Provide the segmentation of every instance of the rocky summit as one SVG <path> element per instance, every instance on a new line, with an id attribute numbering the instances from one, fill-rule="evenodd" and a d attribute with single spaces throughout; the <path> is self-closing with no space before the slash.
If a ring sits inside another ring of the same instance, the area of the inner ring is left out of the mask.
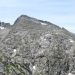
<path id="1" fill-rule="evenodd" d="M 30 17 L 26 15 L 21 15 L 21 16 L 17 18 L 17 19 L 12 26 L 8 23 L 0 22 L 0 75 L 75 75 L 75 35 L 64 28 L 62 28 L 50 22 L 45 21 Z"/>

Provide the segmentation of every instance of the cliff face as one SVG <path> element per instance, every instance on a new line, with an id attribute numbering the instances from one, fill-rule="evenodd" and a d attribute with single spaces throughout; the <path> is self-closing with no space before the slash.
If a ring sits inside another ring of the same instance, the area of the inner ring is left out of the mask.
<path id="1" fill-rule="evenodd" d="M 74 63 L 75 63 L 75 46 L 74 47 L 75 41 L 75 35 L 74 35 L 65 29 L 55 25 L 49 22 L 40 20 L 26 16 L 27 15 L 21 15 L 14 23 L 14 25 L 10 28 L 5 36 L 1 39 L 0 48 L 0 75 L 68 75 L 68 73 L 74 73 L 75 67 Z M 2 32 L 4 31 L 3 29 Z"/>

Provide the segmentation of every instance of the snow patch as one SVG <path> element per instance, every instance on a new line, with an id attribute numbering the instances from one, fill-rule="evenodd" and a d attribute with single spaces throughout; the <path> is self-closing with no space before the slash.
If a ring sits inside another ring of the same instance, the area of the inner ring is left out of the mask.
<path id="1" fill-rule="evenodd" d="M 16 55 L 16 51 L 18 50 L 14 49 L 13 50 L 12 58 L 13 57 Z"/>
<path id="2" fill-rule="evenodd" d="M 14 49 L 13 52 L 16 53 L 16 49 Z"/>
<path id="3" fill-rule="evenodd" d="M 70 42 L 74 42 L 71 38 L 70 40 L 69 38 Z"/>
<path id="4" fill-rule="evenodd" d="M 40 23 L 43 25 L 48 25 L 45 23 Z"/>
<path id="5" fill-rule="evenodd" d="M 33 66 L 33 70 L 36 70 L 36 68 L 37 67 Z"/>
<path id="6" fill-rule="evenodd" d="M 6 29 L 4 27 L 0 26 L 0 29 Z"/>
<path id="7" fill-rule="evenodd" d="M 70 75 L 72 75 L 72 73 L 67 74 Z"/>

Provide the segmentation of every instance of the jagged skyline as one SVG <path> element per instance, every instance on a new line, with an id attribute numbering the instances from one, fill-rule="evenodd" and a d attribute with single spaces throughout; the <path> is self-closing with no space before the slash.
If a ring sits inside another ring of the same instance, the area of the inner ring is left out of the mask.
<path id="1" fill-rule="evenodd" d="M 64 27 L 70 31 L 74 33 L 75 33 L 75 26 L 74 28 L 75 24 L 75 20 L 74 22 L 75 18 L 75 9 L 74 11 L 75 5 L 75 1 L 73 0 L 61 0 L 63 1 L 57 0 L 34 0 L 36 1 L 32 0 L 26 0 L 28 1 L 24 0 L 18 0 L 20 1 L 16 0 L 5 0 L 7 1 L 3 0 L 0 0 L 0 20 L 5 22 L 9 22 L 9 23 L 13 24 L 17 17 L 21 15 L 22 14 L 23 14 L 33 17 L 44 20 L 51 22 L 61 27 Z"/>

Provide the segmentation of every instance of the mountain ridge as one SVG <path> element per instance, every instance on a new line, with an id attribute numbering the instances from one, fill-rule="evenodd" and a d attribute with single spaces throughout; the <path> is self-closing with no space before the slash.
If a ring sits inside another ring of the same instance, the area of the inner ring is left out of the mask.
<path id="1" fill-rule="evenodd" d="M 75 71 L 74 67 L 75 67 L 74 63 L 75 63 L 75 46 L 75 35 L 74 35 L 68 31 L 64 28 L 62 28 L 53 24 L 49 22 L 30 17 L 26 15 L 21 15 L 21 16 L 17 18 L 17 19 L 11 27 L 12 28 L 5 28 L 9 31 L 3 30 L 1 30 L 2 34 L 0 36 L 1 37 L 0 40 L 0 72 L 1 75 L 69 75 L 67 74 L 71 73 L 73 74 Z"/>

